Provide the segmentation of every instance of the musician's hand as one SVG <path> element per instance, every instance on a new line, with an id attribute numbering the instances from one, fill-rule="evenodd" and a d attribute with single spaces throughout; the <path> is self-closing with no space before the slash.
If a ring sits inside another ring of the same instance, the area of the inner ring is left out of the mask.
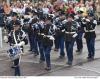
<path id="1" fill-rule="evenodd" d="M 90 22 L 90 20 L 88 19 L 85 20 L 88 22 Z"/>
<path id="2" fill-rule="evenodd" d="M 61 31 L 64 32 L 65 32 L 65 28 L 64 30 Z"/>
<path id="3" fill-rule="evenodd" d="M 54 40 L 54 37 L 52 36 L 48 36 L 50 40 Z"/>
<path id="4" fill-rule="evenodd" d="M 97 21 L 95 20 L 92 22 L 97 25 Z"/>
<path id="5" fill-rule="evenodd" d="M 18 42 L 17 46 L 21 46 L 25 45 L 25 42 L 23 41 L 19 43 Z"/>
<path id="6" fill-rule="evenodd" d="M 4 36 L 4 40 L 7 44 L 8 40 L 8 37 L 6 36 Z"/>
<path id="7" fill-rule="evenodd" d="M 75 33 L 75 34 L 71 37 L 76 38 L 76 36 L 79 34 Z"/>
<path id="8" fill-rule="evenodd" d="M 40 34 L 43 35 L 44 37 L 44 34 Z"/>
<path id="9" fill-rule="evenodd" d="M 18 44 L 14 44 L 13 48 L 14 47 L 18 47 Z"/>

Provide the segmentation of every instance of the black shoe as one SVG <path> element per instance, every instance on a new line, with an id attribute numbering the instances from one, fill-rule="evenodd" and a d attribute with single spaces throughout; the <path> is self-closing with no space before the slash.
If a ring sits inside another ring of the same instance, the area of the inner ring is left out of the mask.
<path id="1" fill-rule="evenodd" d="M 31 50 L 27 50 L 31 52 L 33 50 L 29 49 Z"/>
<path id="2" fill-rule="evenodd" d="M 87 57 L 88 61 L 93 61 L 94 59 L 94 57 Z"/>
<path id="3" fill-rule="evenodd" d="M 70 61 L 69 61 L 66 63 L 70 66 L 72 66 L 72 62 Z"/>
<path id="4" fill-rule="evenodd" d="M 10 67 L 14 69 L 15 67 L 16 66 L 12 66 Z"/>
<path id="5" fill-rule="evenodd" d="M 51 67 L 46 67 L 45 70 L 50 71 L 51 69 Z"/>
<path id="6" fill-rule="evenodd" d="M 39 60 L 39 63 L 44 63 L 46 61 L 44 60 Z"/>
<path id="7" fill-rule="evenodd" d="M 82 50 L 79 51 L 75 53 L 77 53 L 77 55 L 78 55 L 82 54 Z"/>
<path id="8" fill-rule="evenodd" d="M 54 51 L 58 52 L 59 50 L 55 48 Z"/>
<path id="9" fill-rule="evenodd" d="M 40 54 L 36 53 L 35 52 L 34 56 L 38 56 Z"/>
<path id="10" fill-rule="evenodd" d="M 80 52 L 80 50 L 76 50 L 76 52 Z"/>
<path id="11" fill-rule="evenodd" d="M 66 56 L 59 56 L 60 59 L 62 59 Z"/>

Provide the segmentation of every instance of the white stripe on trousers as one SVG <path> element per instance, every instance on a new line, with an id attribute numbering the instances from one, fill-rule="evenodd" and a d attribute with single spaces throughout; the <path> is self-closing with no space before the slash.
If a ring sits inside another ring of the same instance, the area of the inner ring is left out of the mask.
<path id="1" fill-rule="evenodd" d="M 2 27 L 0 27 L 0 48 L 4 47 L 3 46 L 2 41 L 3 43 L 2 38 Z"/>

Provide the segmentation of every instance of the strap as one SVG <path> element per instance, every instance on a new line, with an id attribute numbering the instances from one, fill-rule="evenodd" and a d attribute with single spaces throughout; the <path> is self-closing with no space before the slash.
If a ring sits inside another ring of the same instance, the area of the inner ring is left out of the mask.
<path id="1" fill-rule="evenodd" d="M 67 34 L 75 34 L 77 32 L 66 32 L 68 31 L 64 32 Z"/>
<path id="2" fill-rule="evenodd" d="M 15 36 L 15 32 L 13 32 L 13 33 L 15 44 L 18 44 Z"/>
<path id="3" fill-rule="evenodd" d="M 13 32 L 13 33 L 15 44 L 18 44 L 15 36 L 15 32 Z M 21 47 L 20 49 L 21 54 L 22 52 Z M 17 45 L 17 47 L 18 47 L 18 46 Z"/>

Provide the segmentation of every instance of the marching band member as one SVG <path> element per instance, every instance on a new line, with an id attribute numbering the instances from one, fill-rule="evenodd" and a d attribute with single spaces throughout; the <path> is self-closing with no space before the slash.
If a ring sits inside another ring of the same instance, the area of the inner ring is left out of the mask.
<path id="1" fill-rule="evenodd" d="M 55 40 L 54 41 L 55 47 L 54 51 L 58 51 L 59 49 L 59 39 L 57 34 L 56 31 L 54 36 Z M 56 12 L 53 14 L 55 15 L 53 19 L 53 25 L 54 23 L 56 27 L 59 23 L 59 14 L 60 13 Z"/>
<path id="2" fill-rule="evenodd" d="M 50 56 L 52 45 L 53 47 L 53 43 L 54 37 L 53 39 L 54 30 L 54 26 L 51 21 L 51 18 L 49 16 L 46 20 L 45 18 L 45 22 L 43 31 L 41 35 L 43 36 L 42 39 L 43 46 L 43 50 L 44 56 L 43 56 L 46 61 L 46 68 L 44 69 L 48 70 L 51 70 L 51 60 Z"/>
<path id="3" fill-rule="evenodd" d="M 33 34 L 33 30 L 31 26 L 31 21 L 30 23 L 29 19 L 24 19 L 24 24 L 28 24 L 26 29 L 27 31 L 28 36 L 30 45 L 29 51 L 32 52 L 34 48 L 34 47 L 33 44 L 34 46 L 33 37 L 34 39 Z M 25 25 L 25 27 L 26 27 L 26 26 Z M 24 29 L 25 29 L 25 28 L 24 27 Z"/>
<path id="4" fill-rule="evenodd" d="M 65 17 L 64 15 L 60 15 L 60 17 L 59 17 L 57 22 L 55 24 L 57 28 L 55 31 L 55 35 L 56 41 L 55 39 L 57 50 L 59 47 L 60 51 L 60 55 L 59 58 L 64 58 L 65 55 L 64 50 L 64 34 L 63 36 L 64 33 L 62 31 L 62 27 L 64 23 Z"/>
<path id="5" fill-rule="evenodd" d="M 19 46 L 22 52 L 23 49 L 22 46 L 28 44 L 28 40 L 27 40 L 25 32 L 21 30 L 20 26 L 20 22 L 16 20 L 13 26 L 13 30 L 9 33 L 8 41 L 11 47 L 15 47 Z M 19 65 L 20 57 L 15 58 L 13 59 L 14 65 L 14 66 L 11 67 L 14 68 L 15 68 L 15 76 L 20 76 L 20 70 Z M 11 53 L 15 52 L 10 50 L 9 49 L 10 53 Z M 20 52 L 19 50 L 18 52 Z"/>
<path id="6" fill-rule="evenodd" d="M 83 29 L 82 22 L 82 17 L 83 19 L 82 13 L 84 12 L 81 11 L 76 12 L 79 13 L 75 16 L 76 18 L 75 19 L 78 23 L 79 25 L 78 30 L 77 34 L 78 33 L 77 37 L 76 38 L 77 49 L 76 52 L 81 53 L 82 53 L 83 45 L 82 39 L 83 33 L 84 27 Z"/>
<path id="7" fill-rule="evenodd" d="M 85 22 L 84 28 L 85 32 L 85 36 L 84 36 L 86 40 L 88 51 L 88 55 L 87 59 L 89 60 L 93 60 L 95 55 L 95 39 L 96 37 L 95 28 L 97 24 L 97 21 L 95 20 L 93 15 L 91 14 L 86 18 L 84 24 Z"/>
<path id="8" fill-rule="evenodd" d="M 12 13 L 11 20 L 10 19 L 8 20 L 9 22 L 6 24 L 6 26 L 8 30 L 8 34 L 10 31 L 13 30 L 13 26 L 16 21 L 21 21 L 17 18 L 18 16 L 17 16 L 17 13 L 14 12 Z M 10 20 L 10 21 L 9 20 Z"/>
<path id="9" fill-rule="evenodd" d="M 34 56 L 40 55 L 39 54 L 38 47 L 38 43 L 37 36 L 39 28 L 38 19 L 39 18 L 35 17 L 32 19 L 31 25 L 33 32 L 33 37 L 32 35 L 33 39 L 33 43 L 34 43 L 33 47 L 34 47 L 32 51 L 34 52 Z"/>
<path id="10" fill-rule="evenodd" d="M 39 18 L 42 19 L 44 16 L 42 6 L 43 5 L 39 4 L 36 12 Z"/>
<path id="11" fill-rule="evenodd" d="M 77 22 L 72 19 L 74 18 L 73 15 L 69 14 L 71 15 L 68 15 L 67 21 L 64 26 L 65 32 L 65 47 L 67 52 L 68 62 L 67 64 L 71 66 L 73 61 L 73 48 L 76 36 L 77 36 L 77 30 L 78 26 Z"/>
<path id="12" fill-rule="evenodd" d="M 43 49 L 43 43 L 42 41 L 43 35 L 42 36 L 44 28 L 44 23 L 45 17 L 44 19 L 40 19 L 39 22 L 39 27 L 40 25 L 38 35 L 37 40 L 38 38 L 38 43 L 40 55 L 40 59 L 39 63 L 41 63 L 45 61 L 45 59 Z"/>

